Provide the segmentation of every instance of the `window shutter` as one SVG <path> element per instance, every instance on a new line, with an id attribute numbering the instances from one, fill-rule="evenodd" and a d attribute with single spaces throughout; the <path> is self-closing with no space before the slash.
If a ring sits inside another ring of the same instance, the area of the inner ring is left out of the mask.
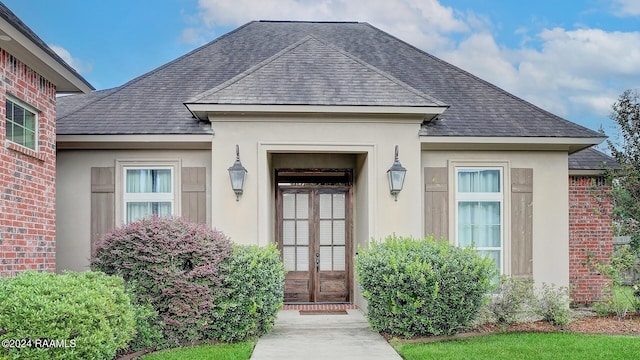
<path id="1" fill-rule="evenodd" d="M 425 167 L 425 231 L 427 235 L 432 235 L 437 239 L 444 238 L 448 238 L 448 172 L 447 167 Z"/>
<path id="2" fill-rule="evenodd" d="M 93 250 L 96 242 L 104 235 L 110 231 L 115 227 L 115 172 L 114 167 L 91 167 L 91 249 Z"/>
<path id="3" fill-rule="evenodd" d="M 181 172 L 182 190 L 182 216 L 194 222 L 206 224 L 207 220 L 206 213 L 206 167 L 184 167 Z"/>
<path id="4" fill-rule="evenodd" d="M 533 243 L 533 222 L 532 218 L 533 212 L 533 169 L 529 168 L 511 168 L 511 276 L 521 278 L 532 278 L 533 274 L 532 241 Z"/>

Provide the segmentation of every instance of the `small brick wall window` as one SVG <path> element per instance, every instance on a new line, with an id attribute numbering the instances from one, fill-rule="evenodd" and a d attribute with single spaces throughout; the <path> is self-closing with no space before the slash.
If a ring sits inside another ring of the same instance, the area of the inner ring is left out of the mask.
<path id="1" fill-rule="evenodd" d="M 6 99 L 6 136 L 7 140 L 30 149 L 37 151 L 37 116 L 35 112 L 31 111 L 18 103 L 9 99 Z"/>

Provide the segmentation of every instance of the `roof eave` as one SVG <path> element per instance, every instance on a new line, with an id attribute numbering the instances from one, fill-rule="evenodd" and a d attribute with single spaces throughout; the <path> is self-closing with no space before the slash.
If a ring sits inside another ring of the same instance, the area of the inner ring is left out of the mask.
<path id="1" fill-rule="evenodd" d="M 398 106 L 376 105 L 323 105 L 291 104 L 274 104 L 270 105 L 256 104 L 218 104 L 186 103 L 184 104 L 197 119 L 206 121 L 211 116 L 223 114 L 272 113 L 291 114 L 315 114 L 319 113 L 326 114 L 368 114 L 373 115 L 396 114 L 421 116 L 419 117 L 427 121 L 444 112 L 449 107 L 440 105 L 428 106 Z"/>
<path id="2" fill-rule="evenodd" d="M 510 137 L 484 137 L 462 136 L 420 136 L 421 142 L 421 148 L 424 150 L 530 150 L 566 151 L 570 154 L 601 143 L 607 137 L 520 137 L 516 136 Z"/>
<path id="3" fill-rule="evenodd" d="M 99 149 L 165 149 L 169 148 L 174 149 L 210 149 L 213 137 L 213 133 L 209 134 L 113 134 L 91 135 L 64 135 L 58 134 L 56 137 L 56 145 L 58 150 Z"/>
<path id="4" fill-rule="evenodd" d="M 29 37 L 15 27 L 8 21 L 4 18 L 0 18 L 0 33 L 11 38 L 7 40 L 0 41 L 0 46 L 6 50 L 39 74 L 56 85 L 57 92 L 66 93 L 89 93 L 95 89 L 90 83 L 81 76 L 63 60 L 58 57 L 51 54 L 52 50 L 46 51 Z"/>

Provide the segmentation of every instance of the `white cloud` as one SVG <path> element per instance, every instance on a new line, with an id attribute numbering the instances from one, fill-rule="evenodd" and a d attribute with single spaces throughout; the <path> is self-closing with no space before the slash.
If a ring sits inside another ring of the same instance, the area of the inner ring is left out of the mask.
<path id="1" fill-rule="evenodd" d="M 80 74 L 86 74 L 92 70 L 92 65 L 84 63 L 78 59 L 74 58 L 69 51 L 62 47 L 57 45 L 49 45 L 50 48 L 68 64 L 73 68 Z"/>
<path id="2" fill-rule="evenodd" d="M 486 15 L 460 11 L 443 5 L 437 0 L 231 0 L 199 0 L 201 20 L 206 29 L 223 26 L 237 26 L 256 19 L 286 20 L 301 20 L 364 21 L 468 71 L 553 113 L 576 120 L 582 117 L 595 115 L 605 117 L 609 115 L 611 104 L 623 90 L 640 86 L 640 32 L 613 32 L 581 26 L 574 29 L 552 28 L 534 32 L 525 25 L 514 32 L 522 39 L 518 46 L 510 48 L 498 43 L 492 33 L 494 26 Z M 613 0 L 626 15 L 640 14 L 640 0 Z M 185 35 L 198 40 L 197 31 L 188 30 Z M 598 125 L 588 124 L 594 129 Z"/>
<path id="3" fill-rule="evenodd" d="M 290 20 L 313 21 L 360 21 L 367 22 L 424 49 L 433 49 L 451 44 L 451 40 L 444 35 L 454 32 L 469 32 L 469 24 L 451 8 L 443 6 L 436 0 L 403 0 L 399 1 L 377 0 L 199 0 L 203 23 L 208 27 L 221 26 L 237 26 L 252 20 Z"/>
<path id="4" fill-rule="evenodd" d="M 637 0 L 613 0 L 614 11 L 613 13 L 618 16 L 622 17 L 626 17 L 639 16 L 640 14 L 640 2 Z"/>

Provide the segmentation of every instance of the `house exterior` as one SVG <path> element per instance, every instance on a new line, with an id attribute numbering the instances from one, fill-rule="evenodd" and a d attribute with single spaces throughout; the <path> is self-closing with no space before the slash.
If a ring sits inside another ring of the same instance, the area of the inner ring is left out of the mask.
<path id="1" fill-rule="evenodd" d="M 365 23 L 254 21 L 117 88 L 60 99 L 57 138 L 57 206 L 58 270 L 86 270 L 94 243 L 110 229 L 149 214 L 182 216 L 221 229 L 237 243 L 264 245 L 277 243 L 288 271 L 285 287 L 285 302 L 349 302 L 364 306 L 354 277 L 353 260 L 359 248 L 392 233 L 417 237 L 432 235 L 462 246 L 472 245 L 495 261 L 503 274 L 564 286 L 580 283 L 583 265 L 569 261 L 578 246 L 597 246 L 588 241 L 575 245 L 570 240 L 570 157 L 603 141 L 603 135 L 553 115 Z M 401 192 L 392 195 L 387 173 L 396 158 L 407 171 Z M 229 169 L 238 159 L 246 171 L 241 194 L 232 191 Z M 585 302 L 594 301 L 599 294 L 593 287 L 583 295 Z M 575 159 L 575 167 L 588 166 L 585 156 Z M 584 176 L 600 176 L 596 168 Z"/>
<path id="2" fill-rule="evenodd" d="M 95 89 L 57 55 L 34 33 L 4 5 L 0 3 L 0 210 L 0 277 L 14 275 L 23 270 L 54 271 L 56 266 L 55 219 L 55 196 L 56 156 L 55 143 L 56 93 L 89 92 Z"/>

